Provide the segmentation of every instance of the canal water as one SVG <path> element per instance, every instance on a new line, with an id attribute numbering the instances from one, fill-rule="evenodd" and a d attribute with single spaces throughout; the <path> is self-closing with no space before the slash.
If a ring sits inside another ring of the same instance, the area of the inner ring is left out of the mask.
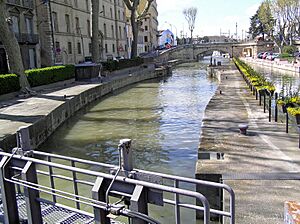
<path id="1" fill-rule="evenodd" d="M 116 92 L 90 105 L 63 124 L 39 149 L 39 150 L 96 161 L 118 165 L 118 153 L 117 146 L 120 139 L 129 138 L 133 140 L 134 160 L 135 168 L 190 177 L 194 178 L 202 120 L 206 106 L 216 90 L 217 82 L 208 77 L 206 71 L 206 64 L 200 63 L 182 64 L 173 70 L 173 75 L 162 80 L 151 80 L 134 85 Z M 164 223 L 174 223 L 173 212 L 158 210 L 153 213 Z M 196 216 L 188 213 L 182 217 L 184 223 L 192 223 Z"/>

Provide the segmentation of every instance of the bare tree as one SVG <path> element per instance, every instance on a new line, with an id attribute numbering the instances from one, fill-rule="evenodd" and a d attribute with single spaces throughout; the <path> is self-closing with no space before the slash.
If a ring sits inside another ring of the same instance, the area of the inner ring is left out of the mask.
<path id="1" fill-rule="evenodd" d="M 139 27 L 141 24 L 142 20 L 146 18 L 148 14 L 151 4 L 154 0 L 147 0 L 147 1 L 144 8 L 141 11 L 140 8 L 140 0 L 123 0 L 126 6 L 131 13 L 130 15 L 130 19 L 132 28 L 133 37 L 131 51 L 131 58 L 133 58 L 137 56 L 137 52 L 138 36 Z"/>
<path id="2" fill-rule="evenodd" d="M 30 85 L 25 74 L 24 69 L 20 48 L 17 40 L 12 30 L 11 29 L 12 21 L 10 17 L 8 15 L 6 9 L 6 5 L 5 0 L 0 0 L 0 31 L 1 35 L 0 36 L 0 40 L 4 46 L 8 59 L 9 70 L 10 72 L 18 75 L 21 89 L 21 92 L 26 93 L 32 93 L 34 92 L 30 90 Z"/>
<path id="3" fill-rule="evenodd" d="M 193 31 L 195 27 L 195 22 L 197 14 L 197 8 L 193 7 L 189 7 L 191 8 L 187 8 L 183 10 L 183 13 L 188 23 L 190 32 L 191 32 L 191 38 L 190 43 L 192 43 L 193 35 Z"/>
<path id="4" fill-rule="evenodd" d="M 92 16 L 92 42 L 91 40 L 92 48 L 92 61 L 95 63 L 99 63 L 100 61 L 100 51 L 99 44 L 100 46 L 99 33 L 99 0 L 91 0 Z"/>

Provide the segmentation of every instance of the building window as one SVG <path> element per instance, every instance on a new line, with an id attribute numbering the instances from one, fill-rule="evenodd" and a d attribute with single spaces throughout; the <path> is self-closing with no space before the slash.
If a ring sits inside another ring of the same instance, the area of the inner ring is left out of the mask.
<path id="1" fill-rule="evenodd" d="M 115 44 L 112 44 L 112 48 L 114 54 L 115 52 Z"/>
<path id="2" fill-rule="evenodd" d="M 121 19 L 121 17 L 120 10 L 118 10 L 118 17 L 120 21 Z"/>
<path id="3" fill-rule="evenodd" d="M 70 42 L 68 42 L 68 54 L 72 54 L 72 43 Z"/>
<path id="4" fill-rule="evenodd" d="M 79 42 L 78 41 L 77 46 L 78 54 L 79 54 L 83 53 L 81 51 L 81 43 Z"/>
<path id="5" fill-rule="evenodd" d="M 93 44 L 89 43 L 89 54 L 93 53 L 92 52 L 92 45 Z"/>
<path id="6" fill-rule="evenodd" d="M 144 36 L 144 42 L 147 43 L 148 41 L 148 36 Z"/>
<path id="7" fill-rule="evenodd" d="M 89 11 L 89 0 L 86 0 L 86 10 Z"/>
<path id="8" fill-rule="evenodd" d="M 33 19 L 28 17 L 25 18 L 26 25 L 26 29 L 28 34 L 33 34 Z"/>
<path id="9" fill-rule="evenodd" d="M 112 37 L 113 39 L 115 35 L 114 34 L 114 27 L 115 26 L 111 25 Z"/>
<path id="10" fill-rule="evenodd" d="M 126 13 L 122 12 L 123 16 L 123 21 L 125 21 L 125 14 Z"/>
<path id="11" fill-rule="evenodd" d="M 104 37 L 107 37 L 107 30 L 105 22 L 104 25 Z"/>
<path id="12" fill-rule="evenodd" d="M 119 27 L 119 35 L 120 35 L 119 39 L 122 39 L 122 31 L 120 30 L 122 30 L 120 25 Z"/>
<path id="13" fill-rule="evenodd" d="M 147 46 L 144 47 L 145 52 L 147 52 Z"/>
<path id="14" fill-rule="evenodd" d="M 91 27 L 90 20 L 87 20 L 87 33 L 90 38 L 91 36 Z"/>
<path id="15" fill-rule="evenodd" d="M 60 42 L 55 42 L 55 48 L 56 52 L 60 52 Z"/>
<path id="16" fill-rule="evenodd" d="M 77 9 L 78 7 L 78 0 L 74 0 L 74 4 Z"/>
<path id="17" fill-rule="evenodd" d="M 148 26 L 145 26 L 145 31 L 148 31 Z"/>
<path id="18" fill-rule="evenodd" d="M 58 27 L 58 19 L 57 12 L 52 12 L 53 25 L 54 31 L 55 32 L 59 32 Z"/>
<path id="19" fill-rule="evenodd" d="M 104 18 L 105 16 L 105 7 L 106 6 L 102 5 L 102 10 Z"/>
<path id="20" fill-rule="evenodd" d="M 126 28 L 127 27 L 124 27 L 124 37 L 125 39 L 127 35 Z"/>
<path id="21" fill-rule="evenodd" d="M 109 45 L 105 44 L 105 52 L 108 53 L 108 46 Z"/>
<path id="22" fill-rule="evenodd" d="M 80 34 L 80 29 L 79 22 L 79 18 L 77 17 L 75 17 L 75 21 L 76 31 L 77 34 Z"/>
<path id="23" fill-rule="evenodd" d="M 110 10 L 111 18 L 113 18 L 113 12 L 111 7 Z"/>
<path id="24" fill-rule="evenodd" d="M 12 22 L 12 30 L 13 32 L 18 34 L 19 32 L 20 34 L 19 23 L 19 17 L 17 16 L 11 16 Z"/>
<path id="25" fill-rule="evenodd" d="M 69 33 L 70 33 L 71 29 L 70 31 L 70 16 L 67 14 L 65 14 L 65 18 L 66 28 L 66 32 Z"/>

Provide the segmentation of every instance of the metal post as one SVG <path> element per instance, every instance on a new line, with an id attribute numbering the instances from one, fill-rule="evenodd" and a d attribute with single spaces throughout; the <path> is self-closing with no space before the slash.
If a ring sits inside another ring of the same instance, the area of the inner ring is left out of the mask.
<path id="1" fill-rule="evenodd" d="M 7 164 L 5 168 L 5 165 L 9 159 L 7 156 L 3 156 L 1 160 L 0 165 L 0 179 L 1 193 L 2 203 L 4 214 L 4 223 L 19 223 L 19 219 L 17 203 L 15 187 L 16 186 L 12 183 L 5 181 L 5 177 L 6 178 L 10 179 L 13 175 L 13 173 L 8 169 Z"/>
<path id="2" fill-rule="evenodd" d="M 132 152 L 131 147 L 131 139 L 124 139 L 120 140 L 121 153 L 122 159 L 122 166 L 123 170 L 127 171 L 129 172 L 133 170 Z"/>
<path id="3" fill-rule="evenodd" d="M 261 94 L 259 92 L 259 106 L 261 106 Z"/>
<path id="4" fill-rule="evenodd" d="M 258 100 L 258 92 L 256 88 L 255 91 L 256 100 Z"/>
<path id="5" fill-rule="evenodd" d="M 286 113 L 286 133 L 290 132 L 289 131 L 288 129 L 289 121 L 289 117 L 287 111 Z"/>
<path id="6" fill-rule="evenodd" d="M 278 94 L 276 91 L 275 96 L 275 122 L 279 121 L 278 120 L 278 108 L 277 104 Z"/>
<path id="7" fill-rule="evenodd" d="M 55 189 L 55 184 L 53 175 L 53 171 L 52 166 L 49 166 L 49 173 L 50 185 L 52 189 Z M 52 195 L 52 199 L 55 204 L 57 202 L 56 197 L 56 195 Z M 51 157 L 49 156 L 47 156 L 47 161 L 50 162 L 51 162 Z M 55 190 L 52 190 L 52 193 L 55 193 Z"/>
<path id="8" fill-rule="evenodd" d="M 129 208 L 130 210 L 142 213 L 146 215 L 148 215 L 147 197 L 146 192 L 143 186 L 137 184 L 133 192 L 132 196 L 130 200 L 130 204 Z M 131 224 L 147 224 L 147 222 L 143 220 L 137 218 L 133 218 Z"/>
<path id="9" fill-rule="evenodd" d="M 43 223 L 42 218 L 40 202 L 37 200 L 39 197 L 39 191 L 32 189 L 28 187 L 24 187 L 24 191 L 26 204 L 26 208 L 28 221 L 29 224 L 38 224 Z M 22 171 L 22 178 L 24 181 L 36 184 L 38 183 L 37 178 L 36 168 L 34 163 L 30 161 L 28 161 Z"/>
<path id="10" fill-rule="evenodd" d="M 105 202 L 105 194 L 106 188 L 104 185 L 104 178 L 100 177 L 97 177 L 97 178 L 94 185 L 92 189 L 92 198 L 95 200 L 102 201 L 100 202 Z M 98 224 L 110 224 L 110 218 L 107 217 L 108 213 L 108 212 L 104 210 L 97 207 L 94 207 L 94 211 L 95 223 Z"/>
<path id="11" fill-rule="evenodd" d="M 176 224 L 180 224 L 180 207 L 177 205 L 181 202 L 179 200 L 179 196 L 176 192 L 174 196 L 175 206 L 175 214 Z M 178 180 L 175 180 L 174 185 L 175 188 L 178 188 L 179 186 Z"/>
<path id="12" fill-rule="evenodd" d="M 17 132 L 17 139 L 19 142 L 20 146 L 23 151 L 24 152 L 32 150 L 32 146 L 30 142 L 30 137 L 29 128 L 24 126 L 22 128 L 21 126 Z"/>
<path id="13" fill-rule="evenodd" d="M 269 97 L 269 104 L 268 102 L 269 106 L 268 104 L 269 110 L 269 122 L 271 122 L 272 106 L 271 103 L 271 94 Z"/>
<path id="14" fill-rule="evenodd" d="M 77 179 L 76 172 L 74 171 L 72 171 L 73 182 L 74 194 L 77 195 L 78 195 L 78 188 Z M 80 209 L 80 203 L 77 201 L 76 202 L 76 208 L 79 209 Z M 71 164 L 71 166 L 73 167 L 77 167 L 75 165 L 75 163 L 72 159 Z M 76 197 L 77 200 L 79 200 L 79 199 L 80 198 Z"/>
<path id="15" fill-rule="evenodd" d="M 263 104 L 264 109 L 264 113 L 266 113 L 266 94 L 264 91 L 263 98 L 263 103 L 264 105 Z"/>

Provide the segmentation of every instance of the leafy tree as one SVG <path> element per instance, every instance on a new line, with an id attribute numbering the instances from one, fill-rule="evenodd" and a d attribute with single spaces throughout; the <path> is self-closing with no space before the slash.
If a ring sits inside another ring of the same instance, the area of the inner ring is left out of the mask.
<path id="1" fill-rule="evenodd" d="M 132 29 L 133 37 L 131 51 L 131 58 L 137 57 L 137 53 L 138 35 L 139 28 L 141 25 L 143 20 L 148 16 L 148 12 L 150 8 L 151 4 L 154 0 L 147 0 L 145 5 L 146 6 L 142 7 L 140 0 L 123 0 L 126 6 L 130 12 L 130 20 Z"/>
<path id="2" fill-rule="evenodd" d="M 21 88 L 21 92 L 28 94 L 33 94 L 34 92 L 30 89 L 30 85 L 25 74 L 24 69 L 20 48 L 17 40 L 11 28 L 12 22 L 11 18 L 8 15 L 6 9 L 6 5 L 5 0 L 0 0 L 0 31 L 1 35 L 0 36 L 0 40 L 2 43 L 5 49 L 8 58 L 9 70 L 10 72 L 18 75 Z"/>
<path id="3" fill-rule="evenodd" d="M 195 22 L 197 14 L 197 8 L 193 7 L 189 7 L 191 8 L 187 8 L 183 10 L 183 13 L 188 23 L 189 29 L 191 33 L 191 38 L 190 43 L 192 43 L 193 39 L 193 31 L 195 27 Z"/>
<path id="4" fill-rule="evenodd" d="M 254 38 L 262 34 L 263 36 L 263 40 L 264 38 L 265 33 L 264 30 L 263 25 L 260 20 L 258 15 L 259 11 L 258 9 L 255 14 L 250 18 L 250 24 L 249 33 L 252 37 L 253 38 Z"/>

